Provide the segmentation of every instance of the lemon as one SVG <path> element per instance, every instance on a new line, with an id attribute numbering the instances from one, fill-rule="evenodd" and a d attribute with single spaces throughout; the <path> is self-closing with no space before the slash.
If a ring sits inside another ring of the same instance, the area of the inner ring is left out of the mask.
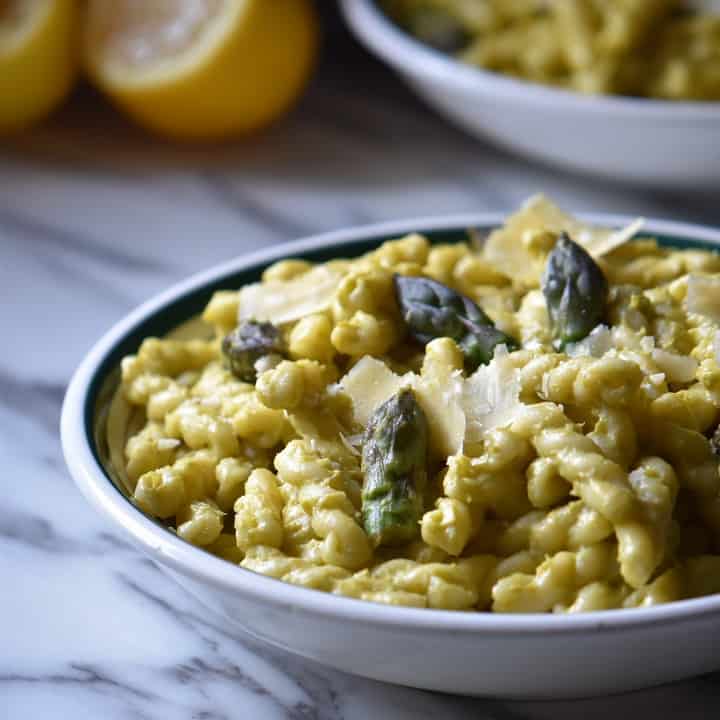
<path id="1" fill-rule="evenodd" d="M 0 133 L 21 129 L 42 118 L 61 102 L 71 88 L 76 75 L 77 67 L 75 45 L 76 24 L 79 7 L 77 0 L 0 0 Z"/>
<path id="2" fill-rule="evenodd" d="M 95 83 L 138 122 L 151 130 L 176 139 L 214 139 L 248 132 L 268 124 L 288 108 L 303 89 L 314 63 L 317 41 L 317 22 L 312 0 L 126 0 L 88 0 L 84 46 L 86 66 Z"/>

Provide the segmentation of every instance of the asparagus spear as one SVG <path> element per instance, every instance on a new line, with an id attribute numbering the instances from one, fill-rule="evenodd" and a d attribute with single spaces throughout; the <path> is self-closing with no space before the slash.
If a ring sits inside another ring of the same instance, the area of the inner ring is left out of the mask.
<path id="1" fill-rule="evenodd" d="M 377 409 L 371 418 L 365 435 L 362 454 L 362 470 L 365 478 L 362 495 L 362 513 L 365 530 L 374 546 L 399 544 L 412 540 L 417 536 L 423 508 L 422 494 L 426 484 L 427 474 L 426 470 L 428 426 L 425 414 L 419 405 L 412 390 L 403 389 L 389 399 Z"/>
<path id="2" fill-rule="evenodd" d="M 493 356 L 495 347 L 504 344 L 511 351 L 519 347 L 516 341 L 496 328 L 488 316 L 469 298 L 436 281 L 425 278 L 394 275 L 395 292 L 403 319 L 413 337 L 424 344 L 437 337 L 451 337 L 463 351 L 468 371 L 472 371 L 480 365 L 489 363 Z"/>
<path id="3" fill-rule="evenodd" d="M 542 282 L 542 290 L 545 296 L 550 323 L 556 349 L 563 350 L 568 343 L 580 341 L 585 337 L 603 320 L 608 296 L 608 283 L 602 271 L 592 258 L 582 247 L 571 240 L 567 234 L 563 232 L 549 256 Z"/>
<path id="4" fill-rule="evenodd" d="M 285 348 L 280 330 L 271 323 L 267 322 L 250 321 L 243 322 L 223 339 L 222 346 L 222 351 L 226 358 L 231 372 L 239 379 L 245 382 L 252 383 L 256 381 L 257 375 L 255 364 L 260 358 L 272 355 L 285 356 Z"/>

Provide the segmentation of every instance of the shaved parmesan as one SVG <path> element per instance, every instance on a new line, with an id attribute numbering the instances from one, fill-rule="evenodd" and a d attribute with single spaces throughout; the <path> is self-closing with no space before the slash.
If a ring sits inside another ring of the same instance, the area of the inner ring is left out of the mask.
<path id="1" fill-rule="evenodd" d="M 503 345 L 501 349 L 496 350 L 495 357 L 488 365 L 479 367 L 464 383 L 462 395 L 462 405 L 466 420 L 465 440 L 469 442 L 479 442 L 486 431 L 509 424 L 516 416 L 523 406 L 519 399 L 520 391 L 520 383 L 519 372 L 514 368 Z"/>
<path id="2" fill-rule="evenodd" d="M 657 348 L 651 352 L 651 357 L 666 376 L 670 382 L 687 383 L 692 381 L 695 377 L 698 367 L 698 362 L 692 357 L 681 355 Z"/>
<path id="3" fill-rule="evenodd" d="M 382 362 L 370 357 L 363 358 L 339 383 L 352 401 L 355 423 L 366 426 L 375 410 L 403 387 L 412 387 L 429 421 L 431 449 L 438 455 L 448 456 L 461 452 L 465 441 L 478 443 L 485 431 L 509 424 L 524 405 L 519 401 L 520 387 L 519 374 L 509 361 L 506 351 L 498 350 L 489 365 L 480 367 L 471 377 L 465 378 L 458 372 L 450 373 L 447 378 L 425 377 L 410 373 L 401 376 L 394 373 Z"/>
<path id="4" fill-rule="evenodd" d="M 720 276 L 716 275 L 712 276 L 706 275 L 691 274 L 688 278 L 686 302 L 688 311 L 702 315 L 720 324 Z"/>
<path id="5" fill-rule="evenodd" d="M 568 233 L 573 240 L 584 247 L 593 257 L 597 258 L 609 253 L 634 237 L 644 224 L 643 218 L 636 220 L 623 229 L 615 230 L 593 226 L 582 222 L 562 210 L 543 195 L 536 195 L 529 199 L 520 210 L 509 218 L 503 227 L 491 233 L 483 248 L 483 256 L 499 270 L 519 284 L 533 287 L 538 285 L 545 263 L 545 255 L 529 250 L 532 237 L 544 232 L 558 235 L 563 232 Z"/>
<path id="6" fill-rule="evenodd" d="M 427 416 L 430 428 L 430 443 L 432 451 L 441 456 L 448 456 L 456 454 L 462 450 L 466 429 L 466 420 L 461 403 L 463 384 L 462 374 L 458 372 L 446 382 L 436 378 L 415 377 L 414 389 L 419 403 Z"/>
<path id="7" fill-rule="evenodd" d="M 394 373 L 381 361 L 369 356 L 365 356 L 341 379 L 340 384 L 346 394 L 352 399 L 354 419 L 357 424 L 363 427 L 367 425 L 374 411 L 383 403 L 404 387 L 413 385 L 417 376 L 411 373 L 401 376 Z"/>
<path id="8" fill-rule="evenodd" d="M 297 277 L 287 281 L 271 281 L 247 285 L 240 290 L 239 299 L 238 317 L 240 321 L 249 320 L 268 321 L 277 324 L 283 324 L 297 320 L 307 315 L 325 310 L 330 306 L 341 277 L 338 271 L 324 265 L 319 265 Z"/>
<path id="9" fill-rule="evenodd" d="M 365 427 L 378 407 L 404 387 L 411 387 L 415 392 L 418 402 L 426 414 L 430 427 L 431 448 L 439 454 L 444 455 L 456 454 L 462 446 L 465 428 L 465 418 L 458 399 L 463 378 L 458 378 L 456 383 L 445 383 L 435 379 L 425 379 L 411 372 L 401 376 L 394 373 L 381 361 L 371 357 L 363 357 L 340 382 L 340 386 L 352 400 L 354 420 L 359 425 Z"/>
<path id="10" fill-rule="evenodd" d="M 645 218 L 637 218 L 627 226 L 618 230 L 610 231 L 599 228 L 590 229 L 587 231 L 591 233 L 586 242 L 582 243 L 587 251 L 595 258 L 601 257 L 611 252 L 629 241 L 641 230 L 645 223 Z"/>

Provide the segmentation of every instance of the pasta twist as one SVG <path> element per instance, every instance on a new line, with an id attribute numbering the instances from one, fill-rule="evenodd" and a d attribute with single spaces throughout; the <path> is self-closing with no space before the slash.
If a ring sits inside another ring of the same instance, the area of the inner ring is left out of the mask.
<path id="1" fill-rule="evenodd" d="M 172 464 L 145 473 L 138 479 L 133 496 L 139 507 L 152 516 L 165 519 L 176 515 L 186 506 L 192 502 L 215 496 L 217 485 L 215 474 L 216 458 L 208 449 L 185 453 Z"/>
<path id="2" fill-rule="evenodd" d="M 565 550 L 578 550 L 584 546 L 591 546 L 604 540 L 612 535 L 614 529 L 611 523 L 597 511 L 585 506 L 582 501 L 574 501 L 551 511 L 535 523 L 530 532 L 530 549 L 550 554 Z"/>
<path id="3" fill-rule="evenodd" d="M 447 497 L 459 500 L 469 505 L 485 509 L 490 509 L 504 519 L 515 519 L 531 508 L 527 495 L 524 471 L 532 456 L 531 446 L 525 438 L 506 429 L 493 429 L 486 434 L 483 454 L 478 457 L 471 458 L 464 455 L 451 456 L 448 460 L 448 470 L 443 481 L 444 492 Z"/>
<path id="4" fill-rule="evenodd" d="M 335 591 L 344 595 L 393 604 L 412 604 L 416 606 L 444 609 L 469 609 L 481 602 L 481 594 L 485 579 L 495 566 L 495 560 L 490 556 L 477 556 L 448 564 L 440 563 L 419 563 L 404 559 L 395 559 L 382 563 L 369 571 L 362 571 L 337 584 Z"/>
<path id="5" fill-rule="evenodd" d="M 201 370 L 207 365 L 215 360 L 217 350 L 214 341 L 195 340 L 183 341 L 152 338 L 148 338 L 143 341 L 137 354 L 124 358 L 121 364 L 123 384 L 129 384 L 139 376 L 145 373 L 175 377 L 184 372 Z"/>
<path id="6" fill-rule="evenodd" d="M 176 439 L 168 438 L 162 425 L 156 422 L 148 422 L 142 430 L 128 439 L 125 449 L 126 467 L 126 475 L 133 489 L 139 477 L 150 471 L 170 464 L 175 460 L 180 443 Z"/>
<path id="7" fill-rule="evenodd" d="M 211 545 L 217 541 L 222 531 L 224 514 L 213 501 L 203 500 L 192 503 L 177 516 L 177 533 L 179 537 L 195 545 L 203 547 Z"/>
<path id="8" fill-rule="evenodd" d="M 608 357 L 598 358 L 579 357 L 567 360 L 547 372 L 543 377 L 539 395 L 545 399 L 558 404 L 570 404 L 591 407 L 601 405 L 612 407 L 631 405 L 643 379 L 643 373 L 636 363 L 617 357 Z"/>
<path id="9" fill-rule="evenodd" d="M 285 484 L 288 500 L 283 516 L 288 532 L 286 548 L 294 554 L 319 554 L 327 563 L 353 569 L 365 566 L 370 561 L 371 549 L 367 536 L 355 519 L 360 503 L 360 487 L 357 481 L 358 473 L 357 459 L 349 453 L 331 451 L 326 457 L 322 452 L 324 446 L 316 441 L 315 446 L 307 439 L 299 439 L 290 442 L 274 459 L 280 481 Z M 318 547 L 316 540 L 322 541 Z"/>
<path id="10" fill-rule="evenodd" d="M 302 558 L 290 557 L 275 548 L 264 546 L 256 546 L 249 549 L 240 563 L 241 567 L 294 584 L 325 591 L 332 591 L 337 582 L 349 576 L 348 571 L 341 568 L 328 565 L 318 565 Z"/>
<path id="11" fill-rule="evenodd" d="M 540 457 L 532 461 L 526 471 L 528 499 L 535 508 L 546 509 L 558 504 L 568 497 L 571 488 L 569 483 L 559 474 L 556 463 L 552 459 L 545 457 Z"/>
<path id="12" fill-rule="evenodd" d="M 527 408 L 523 414 L 511 424 L 510 429 L 514 434 L 531 442 L 540 457 L 546 457 L 555 461 L 559 474 L 572 485 L 573 493 L 584 500 L 585 504 L 598 512 L 614 523 L 621 522 L 630 516 L 635 506 L 635 500 L 627 479 L 627 473 L 616 463 L 603 456 L 593 441 L 578 431 L 558 406 L 552 403 L 539 403 Z"/>
<path id="13" fill-rule="evenodd" d="M 429 251 L 426 263 L 422 269 L 423 274 L 445 284 L 449 283 L 453 277 L 454 269 L 460 259 L 469 255 L 470 250 L 466 243 L 458 243 L 456 244 L 440 244 L 432 246 Z"/>
<path id="14" fill-rule="evenodd" d="M 559 552 L 543 561 L 537 568 L 534 574 L 516 572 L 501 578 L 494 585 L 492 591 L 492 606 L 494 611 L 507 612 L 546 612 L 554 610 L 561 610 L 571 605 L 582 588 L 596 582 L 606 580 L 616 574 L 615 550 L 611 543 L 601 543 L 589 547 L 585 547 L 574 553 L 565 551 Z"/>
<path id="15" fill-rule="evenodd" d="M 616 526 L 616 532 L 618 543 L 618 555 L 622 576 L 632 588 L 638 588 L 647 583 L 665 556 L 668 533 L 678 491 L 678 482 L 673 468 L 659 457 L 647 457 L 642 459 L 637 468 L 631 472 L 628 478 L 638 501 L 639 509 L 636 520 Z"/>
<path id="16" fill-rule="evenodd" d="M 622 409 L 602 406 L 596 411 L 597 419 L 592 431 L 588 434 L 588 438 L 592 440 L 606 458 L 610 459 L 626 470 L 631 466 L 637 456 L 638 448 L 637 435 L 632 417 L 628 412 Z"/>
<path id="17" fill-rule="evenodd" d="M 234 507 L 235 515 L 234 521 L 237 546 L 246 553 L 251 548 L 259 545 L 274 548 L 281 548 L 284 535 L 282 516 L 284 500 L 278 486 L 277 478 L 270 471 L 263 469 L 254 469 L 246 482 L 244 495 L 237 499 Z"/>
<path id="18" fill-rule="evenodd" d="M 471 536 L 473 525 L 473 519 L 471 511 L 467 504 L 459 500 L 451 498 L 441 498 L 436 501 L 436 509 L 426 512 L 423 516 L 421 523 L 421 534 L 423 539 L 428 545 L 439 548 L 451 555 L 457 556 L 461 553 Z"/>

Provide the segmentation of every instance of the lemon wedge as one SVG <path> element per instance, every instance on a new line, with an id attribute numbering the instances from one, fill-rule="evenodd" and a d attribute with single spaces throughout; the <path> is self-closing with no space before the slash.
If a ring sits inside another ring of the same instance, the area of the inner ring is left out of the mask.
<path id="1" fill-rule="evenodd" d="M 304 87 L 314 62 L 317 42 L 317 21 L 312 0 L 109 0 L 88 0 L 84 44 L 85 64 L 95 83 L 140 124 L 163 135 L 178 139 L 214 139 L 248 132 L 270 123 L 289 107 Z"/>
<path id="2" fill-rule="evenodd" d="M 72 87 L 77 68 L 75 47 L 78 9 L 78 0 L 0 0 L 0 132 L 19 130 L 41 119 L 60 103 Z"/>

